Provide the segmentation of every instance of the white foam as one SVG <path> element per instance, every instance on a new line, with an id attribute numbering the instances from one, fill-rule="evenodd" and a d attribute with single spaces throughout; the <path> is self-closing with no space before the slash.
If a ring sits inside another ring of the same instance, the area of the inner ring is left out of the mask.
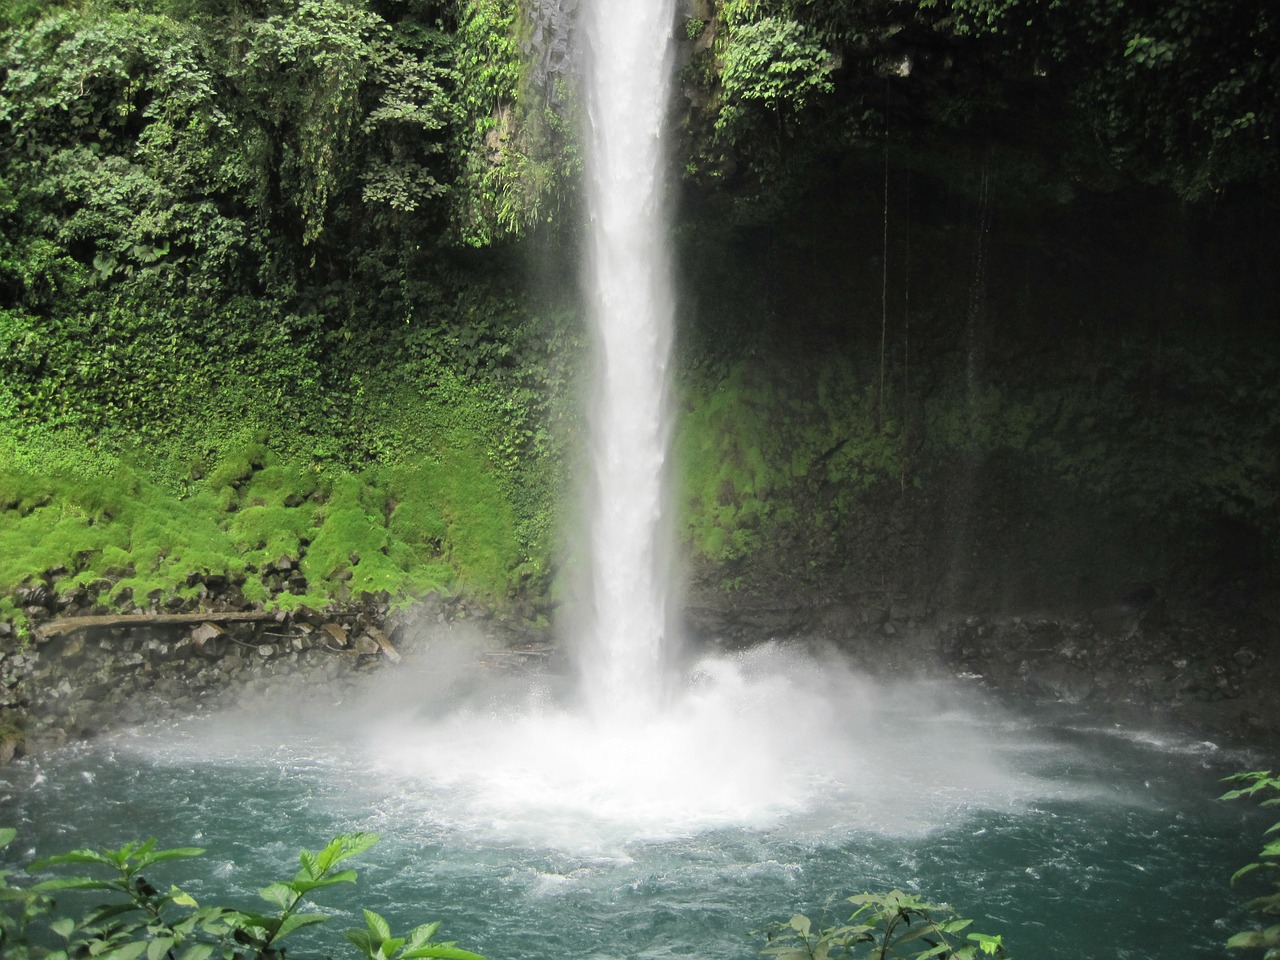
<path id="1" fill-rule="evenodd" d="M 875 686 L 837 661 L 770 644 L 742 654 L 704 659 L 689 672 L 682 692 L 667 709 L 639 722 L 614 722 L 562 708 L 540 691 L 520 703 L 504 702 L 500 709 L 483 696 L 441 716 L 427 718 L 393 710 L 372 722 L 364 743 L 382 778 L 422 797 L 429 814 L 479 833 L 581 853 L 643 841 L 684 837 L 726 826 L 762 831 L 783 824 L 801 832 L 846 828 L 884 833 L 917 832 L 948 824 L 972 810 L 1005 807 L 1028 795 L 1029 786 L 1004 763 L 989 727 L 948 701 L 956 694 L 945 686 Z"/>

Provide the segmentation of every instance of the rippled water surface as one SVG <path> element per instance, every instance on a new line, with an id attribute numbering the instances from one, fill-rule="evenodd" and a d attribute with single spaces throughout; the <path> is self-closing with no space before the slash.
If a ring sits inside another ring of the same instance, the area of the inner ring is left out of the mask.
<path id="1" fill-rule="evenodd" d="M 429 658 L 338 702 L 315 687 L 179 724 L 156 725 L 0 770 L 0 819 L 19 828 L 18 858 L 154 835 L 162 845 L 206 846 L 205 875 L 190 891 L 250 904 L 258 887 L 295 869 L 296 850 L 350 829 L 377 830 L 385 839 L 356 862 L 362 881 L 338 901 L 331 943 L 359 905 L 380 911 L 399 926 L 442 918 L 448 935 L 496 960 L 520 958 L 755 957 L 764 941 L 750 932 L 798 910 L 844 919 L 831 897 L 902 886 L 951 903 L 1023 958 L 1210 958 L 1245 918 L 1227 878 L 1257 850 L 1267 819 L 1245 805 L 1218 802 L 1219 778 L 1251 762 L 1195 740 L 1135 730 L 1064 708 L 1029 713 L 989 702 L 973 685 L 874 683 L 834 661 L 771 646 L 740 656 L 708 659 L 691 670 L 684 694 L 663 716 L 636 730 L 591 724 L 537 681 L 482 677 Z"/>

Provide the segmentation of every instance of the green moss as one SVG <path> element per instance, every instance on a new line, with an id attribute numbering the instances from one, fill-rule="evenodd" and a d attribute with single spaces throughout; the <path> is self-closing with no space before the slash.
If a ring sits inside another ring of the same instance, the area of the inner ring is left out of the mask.
<path id="1" fill-rule="evenodd" d="M 243 502 L 251 504 L 261 503 L 267 505 L 294 506 L 315 494 L 320 485 L 318 471 L 311 467 L 295 462 L 272 464 L 255 471 L 242 482 L 241 498 Z"/>
<path id="2" fill-rule="evenodd" d="M 678 482 L 681 530 L 696 552 L 707 559 L 723 561 L 746 553 L 754 544 L 753 530 L 768 512 L 765 497 L 787 478 L 768 458 L 770 421 L 767 412 L 767 389 L 748 386 L 746 368 L 739 364 L 719 383 L 689 392 L 687 406 L 676 433 L 675 450 L 680 473 Z"/>
<path id="3" fill-rule="evenodd" d="M 275 462 L 276 456 L 260 441 L 255 441 L 227 452 L 209 476 L 207 486 L 219 499 L 225 509 L 234 509 L 240 505 L 242 491 L 256 472 Z"/>
<path id="4" fill-rule="evenodd" d="M 233 515 L 227 530 L 231 545 L 246 563 L 260 567 L 284 556 L 297 557 L 301 541 L 314 537 L 316 518 L 314 509 L 294 508 L 279 506 L 250 506 Z"/>
<path id="5" fill-rule="evenodd" d="M 176 426 L 181 449 L 156 450 L 141 432 L 101 455 L 93 438 L 54 428 L 19 436 L 0 415 L 0 450 L 13 453 L 0 473 L 0 597 L 24 580 L 65 566 L 64 589 L 108 581 L 112 587 L 103 600 L 182 594 L 192 572 L 223 572 L 241 581 L 245 598 L 265 604 L 323 606 L 331 596 L 385 591 L 400 600 L 432 591 L 462 590 L 498 603 L 534 582 L 549 563 L 528 553 L 531 532 L 552 529 L 554 451 L 533 420 L 493 383 L 479 383 L 433 360 L 413 375 L 419 389 L 406 389 L 401 379 L 368 377 L 364 405 L 339 426 L 369 438 L 375 465 L 353 471 L 300 453 L 301 441 L 288 427 L 268 440 L 248 414 L 242 424 L 217 416 Z M 304 595 L 274 595 L 263 571 L 282 556 L 299 559 L 308 584 Z M 534 446 L 541 450 L 532 467 L 523 455 Z"/>
<path id="6" fill-rule="evenodd" d="M 799 367 L 782 357 L 740 362 L 717 375 L 688 376 L 684 397 L 684 411 L 676 433 L 677 485 L 681 534 L 694 556 L 722 564 L 752 554 L 764 543 L 788 539 L 815 544 L 837 542 L 848 524 L 857 522 L 864 493 L 878 484 L 901 480 L 902 440 L 893 422 L 878 423 L 877 397 L 872 385 L 859 382 L 853 362 L 837 353 Z"/>
<path id="7" fill-rule="evenodd" d="M 387 531 L 380 517 L 369 515 L 359 507 L 325 507 L 323 520 L 303 562 L 303 569 L 309 579 L 326 580 L 347 571 L 353 572 L 352 589 L 391 589 L 397 586 L 385 553 L 389 541 Z"/>
<path id="8" fill-rule="evenodd" d="M 458 585 L 480 596 L 499 600 L 505 595 L 511 574 L 521 561 L 517 543 L 514 511 L 496 478 L 495 470 L 472 436 L 457 431 L 438 458 L 401 464 L 386 471 L 387 487 L 395 503 L 390 519 L 390 532 L 411 547 L 417 557 L 429 564 L 445 558 L 457 572 Z"/>

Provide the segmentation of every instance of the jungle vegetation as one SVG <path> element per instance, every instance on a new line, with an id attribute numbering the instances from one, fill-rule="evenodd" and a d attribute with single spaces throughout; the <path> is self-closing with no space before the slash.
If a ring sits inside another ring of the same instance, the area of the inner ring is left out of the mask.
<path id="1" fill-rule="evenodd" d="M 228 572 L 269 601 L 255 574 L 274 555 L 307 553 L 310 603 L 320 603 L 364 561 L 352 588 L 401 596 L 442 589 L 551 610 L 565 501 L 571 501 L 583 429 L 578 397 L 588 340 L 577 305 L 579 125 L 568 16 L 534 0 L 2 0 L 0 17 L 0 615 L 22 624 L 13 586 L 59 568 L 68 583 L 110 579 L 118 596 L 181 590 L 191 570 Z M 1280 37 L 1267 6 L 1234 0 L 1145 4 L 1116 0 L 700 0 L 680 12 L 681 66 L 672 145 L 682 289 L 680 529 L 688 551 L 731 587 L 849 567 L 840 545 L 863 535 L 870 504 L 937 497 L 955 458 L 995 458 L 1145 517 L 1179 511 L 1195 531 L 1232 527 L 1274 564 L 1277 520 L 1276 207 Z M 760 542 L 809 544 L 815 563 L 753 572 L 745 563 Z"/>

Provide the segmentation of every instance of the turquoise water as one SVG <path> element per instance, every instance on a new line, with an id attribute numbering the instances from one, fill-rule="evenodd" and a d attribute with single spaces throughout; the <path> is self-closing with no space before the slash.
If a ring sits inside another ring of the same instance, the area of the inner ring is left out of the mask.
<path id="1" fill-rule="evenodd" d="M 186 885 L 193 894 L 252 904 L 256 888 L 295 869 L 296 851 L 348 830 L 377 830 L 385 839 L 357 861 L 361 883 L 338 900 L 326 943 L 336 944 L 360 905 L 380 911 L 399 927 L 441 918 L 447 935 L 495 960 L 522 958 L 755 957 L 764 941 L 750 932 L 799 910 L 843 920 L 831 897 L 901 887 L 951 903 L 1023 958 L 1210 958 L 1246 919 L 1228 879 L 1258 849 L 1267 818 L 1243 803 L 1219 803 L 1220 777 L 1253 761 L 1191 738 L 1139 729 L 1067 707 L 1020 709 L 992 702 L 971 684 L 915 683 L 885 686 L 825 661 L 777 649 L 705 663 L 691 673 L 688 698 L 652 736 L 584 727 L 550 689 L 528 679 L 491 679 L 426 663 L 337 702 L 320 689 L 290 690 L 216 715 L 146 728 L 17 763 L 0 773 L 0 820 L 20 829 L 11 859 L 155 835 L 163 846 L 206 846 L 206 877 Z"/>

